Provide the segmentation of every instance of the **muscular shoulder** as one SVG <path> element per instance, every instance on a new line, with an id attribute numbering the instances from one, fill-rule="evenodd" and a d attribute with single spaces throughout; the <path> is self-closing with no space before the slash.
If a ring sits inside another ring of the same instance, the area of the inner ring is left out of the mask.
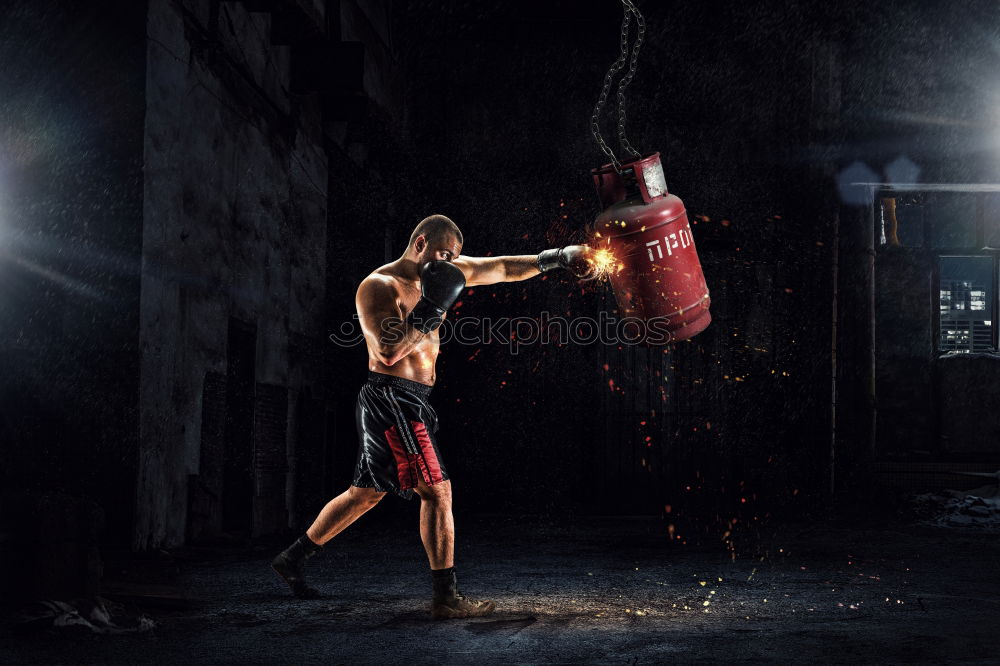
<path id="1" fill-rule="evenodd" d="M 380 302 L 393 301 L 399 297 L 400 288 L 397 278 L 393 275 L 376 271 L 369 275 L 361 282 L 357 291 L 356 298 L 359 305 L 369 305 Z"/>

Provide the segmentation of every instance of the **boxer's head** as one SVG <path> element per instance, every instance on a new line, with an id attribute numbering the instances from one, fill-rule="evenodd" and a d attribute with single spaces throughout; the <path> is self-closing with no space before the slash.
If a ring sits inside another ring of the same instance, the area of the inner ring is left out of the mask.
<path id="1" fill-rule="evenodd" d="M 438 260 L 451 261 L 459 255 L 463 242 L 463 236 L 457 225 L 446 216 L 434 214 L 423 219 L 412 232 L 407 250 L 407 254 L 411 255 L 419 267 L 429 261 Z"/>

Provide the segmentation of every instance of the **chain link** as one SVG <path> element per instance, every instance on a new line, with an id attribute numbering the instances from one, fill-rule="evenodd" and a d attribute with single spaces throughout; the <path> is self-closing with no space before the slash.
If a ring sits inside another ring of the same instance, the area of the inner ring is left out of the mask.
<path id="1" fill-rule="evenodd" d="M 637 157 L 641 154 L 629 143 L 625 135 L 625 118 L 624 91 L 634 77 L 639 50 L 642 44 L 645 32 L 645 25 L 643 17 L 631 0 L 622 0 L 624 15 L 621 27 L 619 56 L 611 66 L 604 79 L 601 93 L 595 106 L 591 120 L 591 130 L 602 152 L 609 157 L 616 172 L 620 172 L 621 164 L 610 147 L 605 142 L 600 134 L 599 117 L 607 100 L 611 84 L 616 74 L 624 68 L 627 61 L 629 61 L 629 70 L 618 83 L 617 94 L 619 112 L 618 127 L 619 144 L 632 155 Z M 629 58 L 628 38 L 629 30 L 633 16 L 636 18 L 637 36 Z"/>
<path id="2" fill-rule="evenodd" d="M 625 134 L 625 126 L 626 116 L 624 98 L 624 91 L 631 82 L 636 72 L 638 54 L 643 43 L 645 31 L 645 23 L 641 14 L 631 0 L 622 0 L 627 13 L 630 12 L 636 18 L 637 35 L 632 48 L 629 71 L 618 83 L 617 92 L 619 113 L 618 130 L 620 146 L 636 158 L 640 157 L 640 153 L 630 144 Z"/>
<path id="3" fill-rule="evenodd" d="M 605 142 L 600 134 L 599 118 L 607 99 L 613 77 L 624 67 L 628 54 L 628 32 L 631 21 L 631 12 L 626 11 L 621 25 L 620 46 L 620 54 L 605 76 L 601 93 L 595 106 L 591 120 L 591 129 L 595 139 L 603 153 L 609 157 L 616 171 L 620 170 L 621 165 L 611 149 Z"/>

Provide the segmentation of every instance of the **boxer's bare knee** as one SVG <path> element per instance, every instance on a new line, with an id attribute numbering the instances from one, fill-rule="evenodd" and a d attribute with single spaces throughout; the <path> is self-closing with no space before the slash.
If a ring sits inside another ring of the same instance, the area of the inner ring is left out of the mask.
<path id="1" fill-rule="evenodd" d="M 450 480 L 446 480 L 433 485 L 428 485 L 421 480 L 418 485 L 415 491 L 422 501 L 441 506 L 450 506 L 452 500 Z"/>
<path id="2" fill-rule="evenodd" d="M 358 504 L 370 507 L 376 505 L 387 493 L 378 491 L 373 488 L 362 488 L 354 486 L 350 486 L 347 492 L 352 501 Z"/>

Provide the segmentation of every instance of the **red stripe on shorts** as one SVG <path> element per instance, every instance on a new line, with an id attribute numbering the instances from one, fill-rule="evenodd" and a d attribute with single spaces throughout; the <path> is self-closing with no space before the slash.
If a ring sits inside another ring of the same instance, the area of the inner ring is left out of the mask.
<path id="1" fill-rule="evenodd" d="M 410 422 L 420 448 L 422 455 L 419 459 L 419 464 L 424 480 L 429 486 L 444 481 L 443 476 L 438 458 L 424 423 L 416 421 Z"/>
<path id="2" fill-rule="evenodd" d="M 384 433 L 392 451 L 397 465 L 397 473 L 400 484 L 400 488 L 403 490 L 411 489 L 417 486 L 417 482 L 414 461 L 415 456 L 408 455 L 402 444 L 399 433 L 396 426 L 394 425 Z"/>

